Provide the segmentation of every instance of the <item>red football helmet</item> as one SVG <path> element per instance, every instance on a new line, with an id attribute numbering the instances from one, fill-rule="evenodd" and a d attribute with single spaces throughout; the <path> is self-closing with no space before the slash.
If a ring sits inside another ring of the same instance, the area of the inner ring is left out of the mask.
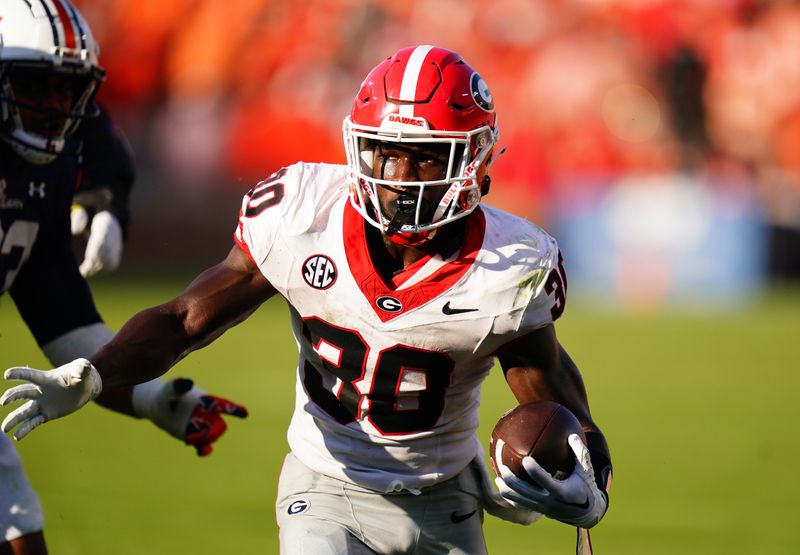
<path id="1" fill-rule="evenodd" d="M 429 44 L 402 49 L 384 60 L 367 75 L 355 99 L 351 114 L 344 120 L 343 131 L 346 152 L 351 174 L 350 200 L 355 209 L 371 224 L 399 243 L 415 245 L 430 239 L 434 229 L 470 214 L 480 201 L 487 169 L 498 134 L 492 97 L 485 82 L 457 53 Z M 392 181 L 373 177 L 374 151 L 377 143 L 432 144 L 449 145 L 449 159 L 445 176 L 440 180 L 403 182 L 403 188 L 418 187 L 418 196 L 409 203 L 416 211 L 393 230 L 379 204 L 376 189 L 379 185 L 398 185 Z M 423 215 L 423 192 L 430 186 L 448 186 L 435 209 Z"/>

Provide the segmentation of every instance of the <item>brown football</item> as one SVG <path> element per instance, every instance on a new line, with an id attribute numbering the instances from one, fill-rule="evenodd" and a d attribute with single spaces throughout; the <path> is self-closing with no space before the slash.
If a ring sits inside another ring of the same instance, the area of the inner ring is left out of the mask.
<path id="1" fill-rule="evenodd" d="M 522 465 L 522 459 L 529 454 L 545 469 L 557 479 L 563 479 L 573 471 L 576 460 L 575 456 L 567 441 L 568 436 L 574 433 L 578 434 L 585 443 L 586 439 L 579 421 L 570 410 L 558 403 L 550 401 L 537 401 L 519 405 L 503 415 L 493 429 L 489 446 L 491 463 L 495 472 L 498 476 L 498 457 L 516 476 L 527 480 L 528 476 Z"/>

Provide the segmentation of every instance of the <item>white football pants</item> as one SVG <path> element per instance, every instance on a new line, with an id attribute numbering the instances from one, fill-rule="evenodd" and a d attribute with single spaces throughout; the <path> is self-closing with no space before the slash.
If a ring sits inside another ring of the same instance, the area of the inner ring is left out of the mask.
<path id="1" fill-rule="evenodd" d="M 383 494 L 313 472 L 292 454 L 288 454 L 284 462 L 279 481 L 276 509 L 280 535 L 280 550 L 283 555 L 326 555 L 397 554 L 412 553 L 416 555 L 482 555 L 487 553 L 482 527 L 483 505 L 480 483 L 471 464 L 455 478 L 425 489 L 418 496 L 408 492 Z"/>
<path id="2" fill-rule="evenodd" d="M 43 527 L 43 516 L 41 506 L 37 496 L 31 487 L 23 470 L 19 456 L 11 440 L 4 434 L 0 432 L 0 542 L 9 541 L 30 533 L 41 531 Z"/>

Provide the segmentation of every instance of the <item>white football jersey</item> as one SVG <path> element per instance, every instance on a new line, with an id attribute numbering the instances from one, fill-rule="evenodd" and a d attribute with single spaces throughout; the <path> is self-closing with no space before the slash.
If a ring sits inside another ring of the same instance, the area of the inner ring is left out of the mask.
<path id="1" fill-rule="evenodd" d="M 459 252 L 444 260 L 437 256 L 421 259 L 386 282 L 373 266 L 366 244 L 365 222 L 348 201 L 348 171 L 346 166 L 300 163 L 281 170 L 249 192 L 244 198 L 235 239 L 290 305 L 293 331 L 299 347 L 295 408 L 288 434 L 289 447 L 302 462 L 320 473 L 382 492 L 419 489 L 455 476 L 478 454 L 477 426 L 481 384 L 493 364 L 493 356 L 503 345 L 558 318 L 564 307 L 566 285 L 555 240 L 533 224 L 485 205 L 466 218 L 465 242 Z"/>

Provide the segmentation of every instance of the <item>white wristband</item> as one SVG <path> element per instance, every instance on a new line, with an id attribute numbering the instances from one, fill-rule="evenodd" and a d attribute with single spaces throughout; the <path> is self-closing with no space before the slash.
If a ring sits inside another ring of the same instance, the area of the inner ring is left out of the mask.
<path id="1" fill-rule="evenodd" d="M 164 384 L 163 380 L 155 379 L 138 385 L 133 388 L 132 395 L 132 403 L 134 414 L 138 417 L 153 420 L 157 409 L 157 397 Z"/>

